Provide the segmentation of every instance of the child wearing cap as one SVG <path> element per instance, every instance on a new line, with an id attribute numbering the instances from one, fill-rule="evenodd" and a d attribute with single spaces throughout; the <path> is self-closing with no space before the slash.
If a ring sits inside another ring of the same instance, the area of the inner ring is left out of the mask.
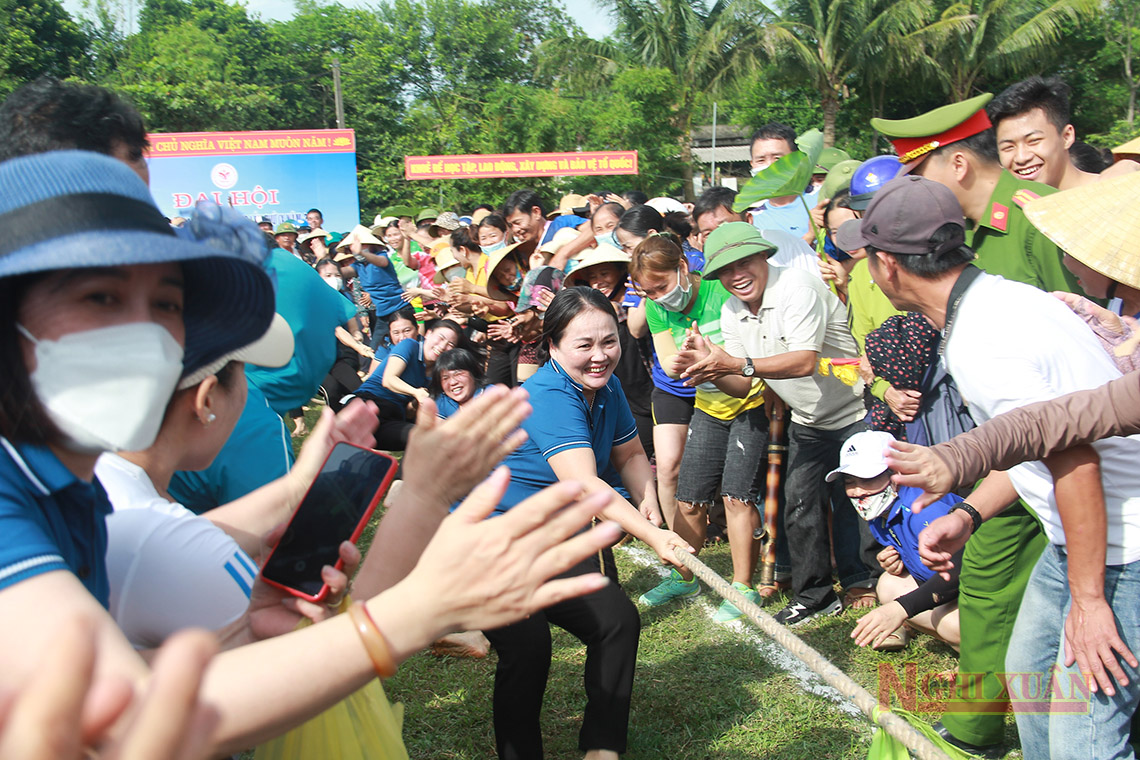
<path id="1" fill-rule="evenodd" d="M 860 619 L 851 635 L 858 646 L 870 645 L 879 651 L 897 651 L 906 647 L 909 638 L 904 622 L 936 637 L 957 649 L 960 641 L 957 602 L 961 551 L 953 558 L 954 568 L 947 578 L 928 569 L 919 556 L 918 537 L 922 530 L 934 520 L 960 507 L 964 499 L 950 493 L 916 514 L 910 507 L 923 491 L 909 487 L 895 488 L 885 457 L 887 446 L 895 440 L 888 432 L 866 431 L 854 435 L 845 442 L 841 451 L 840 466 L 826 476 L 828 483 L 843 476 L 846 494 L 860 517 L 867 521 L 872 534 L 884 548 L 877 557 L 885 572 L 880 576 L 876 589 L 880 606 Z"/>

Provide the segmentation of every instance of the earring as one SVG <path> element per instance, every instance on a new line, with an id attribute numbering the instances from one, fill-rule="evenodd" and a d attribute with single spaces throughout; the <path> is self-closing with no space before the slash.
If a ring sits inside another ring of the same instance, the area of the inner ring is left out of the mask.
<path id="1" fill-rule="evenodd" d="M 211 412 L 208 412 L 206 417 L 202 424 L 206 427 L 210 426 L 217 418 L 215 414 Z"/>

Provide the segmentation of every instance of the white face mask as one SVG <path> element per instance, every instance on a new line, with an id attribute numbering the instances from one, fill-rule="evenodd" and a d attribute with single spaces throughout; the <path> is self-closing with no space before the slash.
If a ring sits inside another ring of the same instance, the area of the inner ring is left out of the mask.
<path id="1" fill-rule="evenodd" d="M 38 340 L 23 325 L 16 325 L 21 333 L 35 344 L 36 369 L 31 373 L 31 382 L 37 397 L 53 422 L 65 436 L 64 446 L 77 453 L 96 454 L 105 451 L 139 451 L 151 446 L 158 434 L 166 408 L 182 373 L 183 349 L 166 328 L 151 322 L 137 322 L 68 334 L 56 340 Z"/>
<path id="2" fill-rule="evenodd" d="M 343 289 L 344 284 L 342 278 L 338 276 L 332 276 L 330 277 L 323 277 L 323 278 L 327 285 L 339 291 Z"/>
<path id="3" fill-rule="evenodd" d="M 679 267 L 678 272 L 678 284 L 668 293 L 652 300 L 660 306 L 668 311 L 675 312 L 681 312 L 688 304 L 692 287 L 692 283 Z"/>
<path id="4" fill-rule="evenodd" d="M 893 505 L 897 498 L 897 494 L 893 485 L 889 484 L 882 492 L 861 497 L 852 497 L 850 500 L 856 511 L 865 521 L 870 521 L 882 515 Z"/>

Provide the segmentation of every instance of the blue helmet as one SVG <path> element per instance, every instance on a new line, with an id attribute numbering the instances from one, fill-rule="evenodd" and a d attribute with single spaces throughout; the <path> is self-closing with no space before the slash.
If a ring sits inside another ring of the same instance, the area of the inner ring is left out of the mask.
<path id="1" fill-rule="evenodd" d="M 881 187 L 901 173 L 903 166 L 897 157 L 892 155 L 883 155 L 873 157 L 865 161 L 856 169 L 851 178 L 850 189 L 851 196 L 849 206 L 852 210 L 861 211 L 866 209 L 874 195 Z"/>

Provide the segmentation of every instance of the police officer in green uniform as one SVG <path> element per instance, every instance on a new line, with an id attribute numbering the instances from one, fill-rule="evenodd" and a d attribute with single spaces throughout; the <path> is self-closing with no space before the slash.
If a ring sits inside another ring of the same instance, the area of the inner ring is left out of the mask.
<path id="1" fill-rule="evenodd" d="M 967 232 L 967 242 L 977 254 L 976 264 L 985 271 L 1051 291 L 1081 292 L 1072 274 L 1062 264 L 1062 252 L 1026 220 L 1022 207 L 1031 199 L 1056 191 L 1049 186 L 1020 179 L 1000 167 L 993 129 L 984 109 L 993 95 L 985 94 L 905 120 L 871 119 L 872 126 L 890 139 L 907 170 L 946 185 L 958 200 L 972 228 Z M 986 523 L 971 538 L 964 551 L 959 590 L 960 621 L 962 640 L 959 668 L 960 710 L 950 710 L 935 728 L 951 743 L 985 757 L 1001 757 L 1007 699 L 997 674 L 1003 673 L 1007 647 L 1026 584 L 1046 541 L 1038 521 L 1022 502 Z"/>

